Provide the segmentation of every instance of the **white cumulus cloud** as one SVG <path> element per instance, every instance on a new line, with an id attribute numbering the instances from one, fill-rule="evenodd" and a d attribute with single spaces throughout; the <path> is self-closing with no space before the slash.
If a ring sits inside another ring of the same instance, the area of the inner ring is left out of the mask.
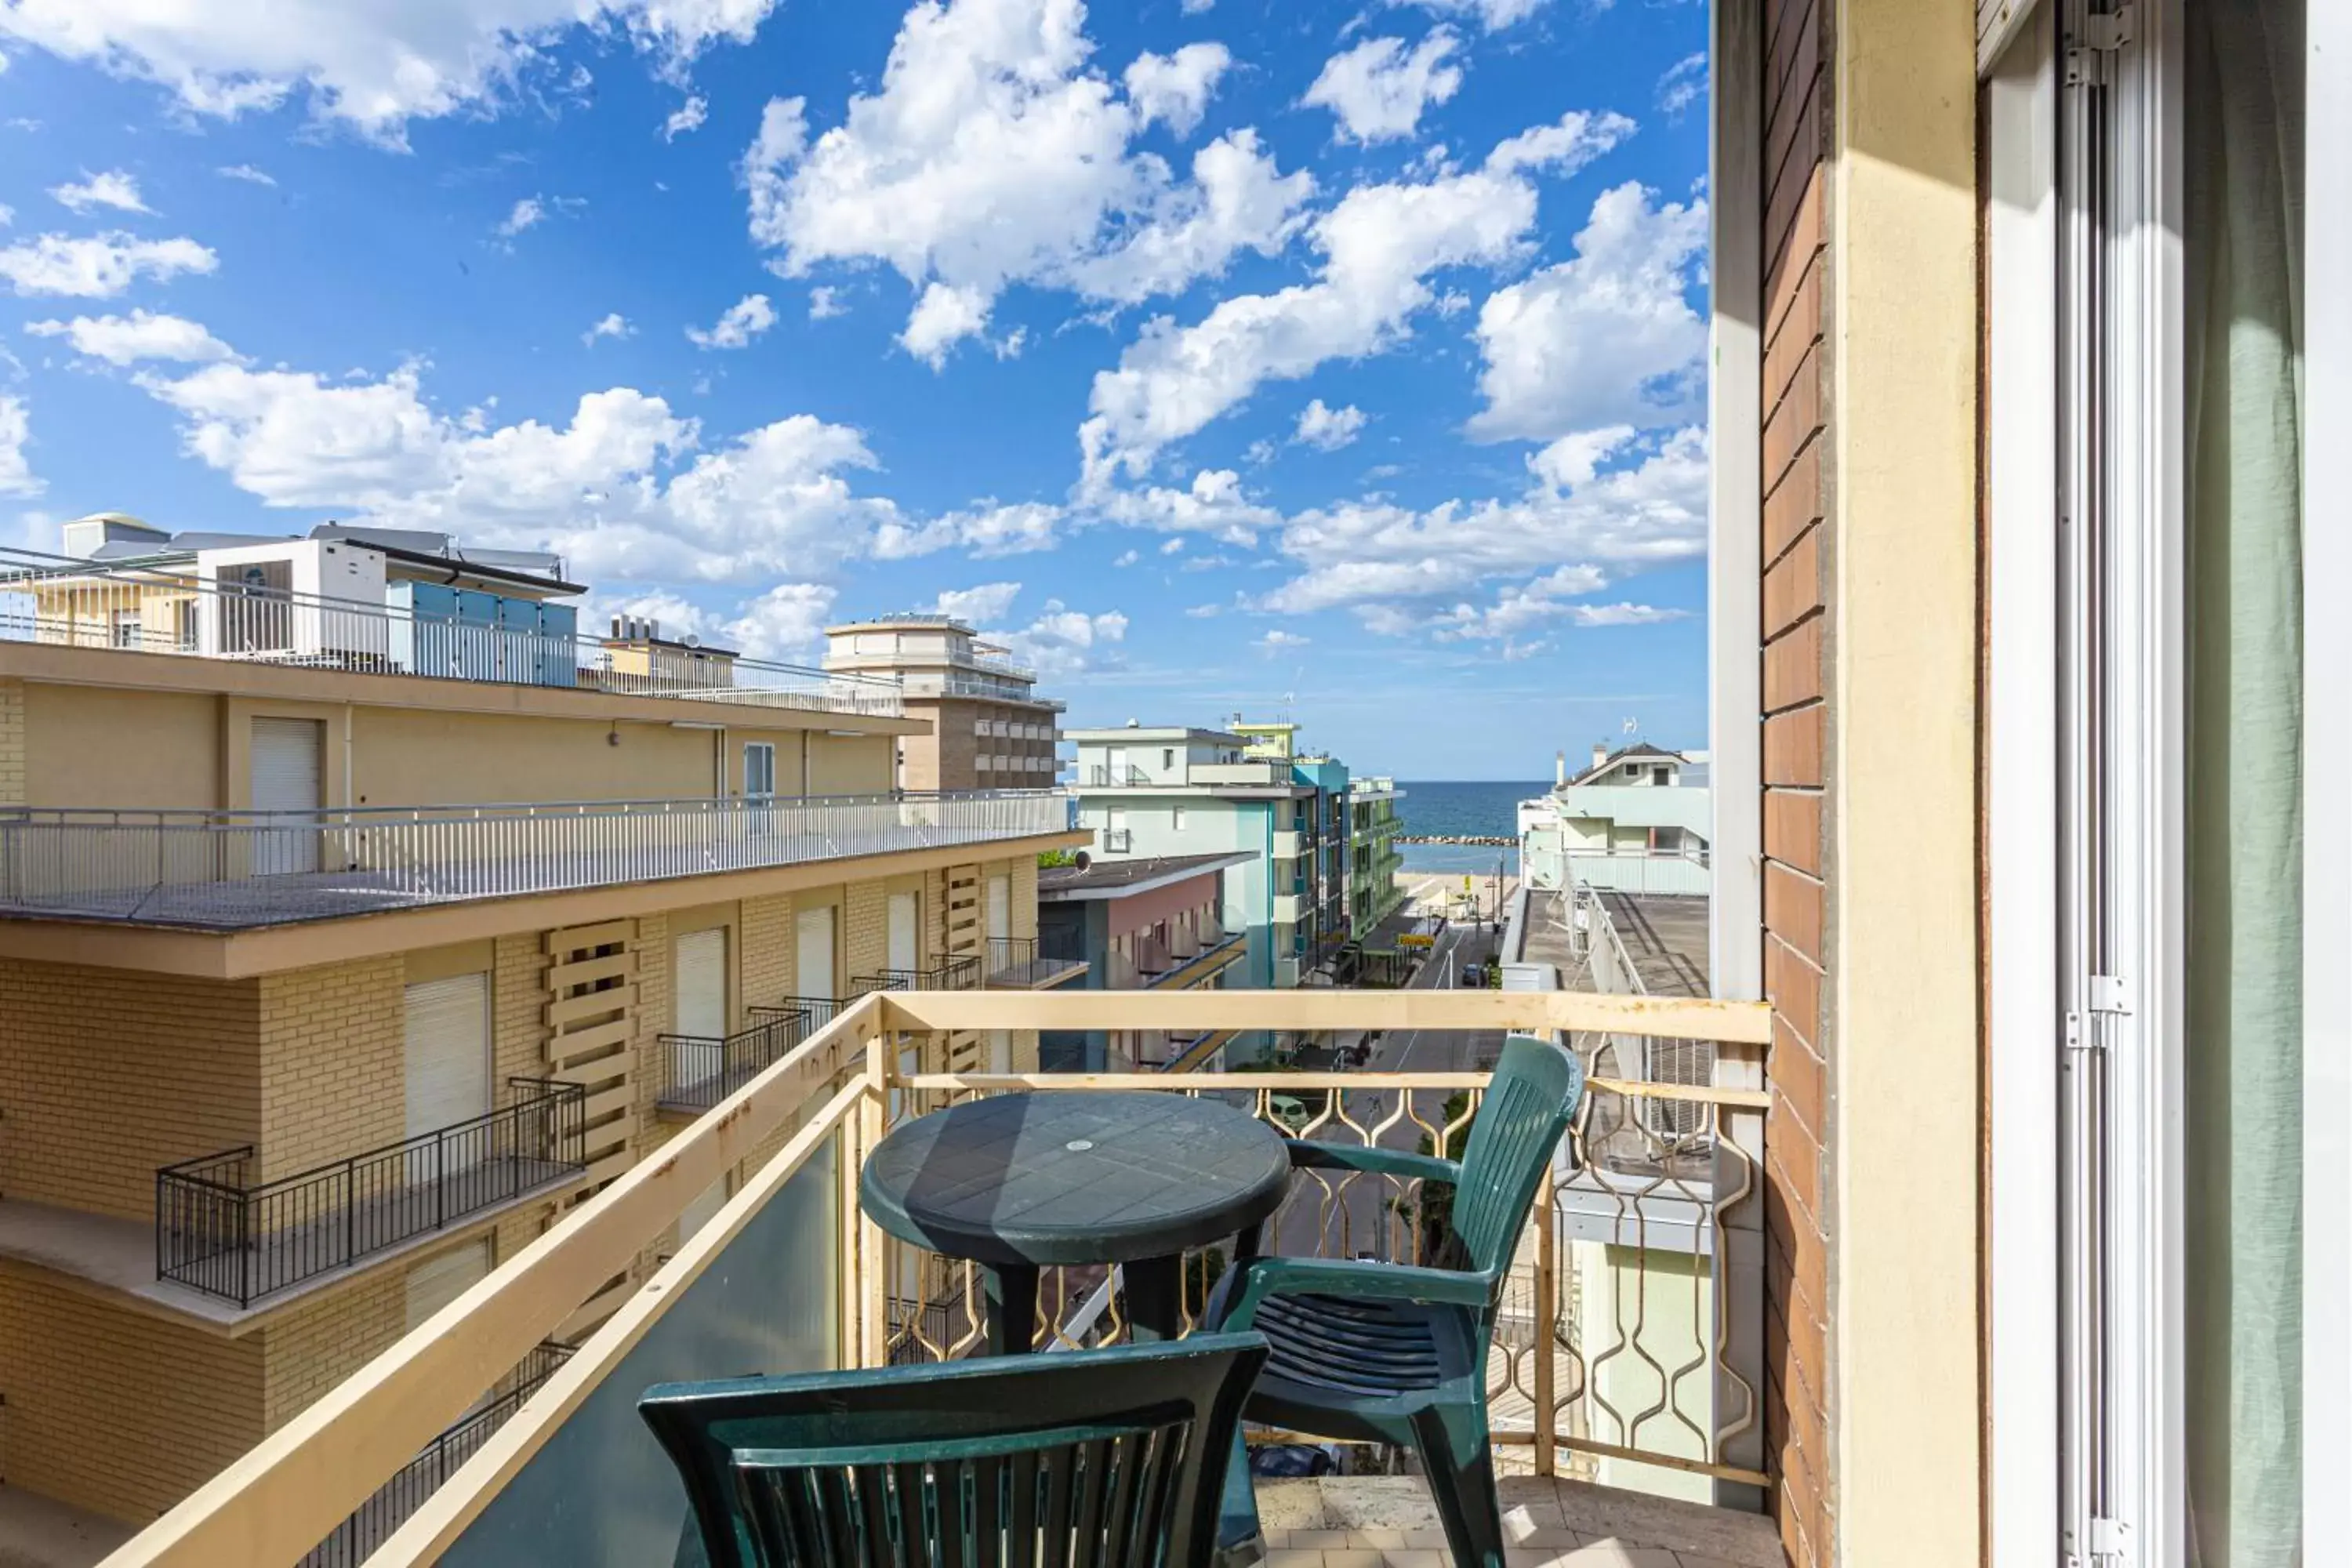
<path id="1" fill-rule="evenodd" d="M 1046 601 L 1039 616 L 1024 628 L 1002 630 L 992 634 L 1018 660 L 1033 668 L 1048 681 L 1121 668 L 1124 663 L 1122 647 L 1130 622 L 1120 610 L 1091 613 L 1072 609 L 1057 599 Z"/>
<path id="2" fill-rule="evenodd" d="M 215 172 L 223 177 L 267 187 L 275 187 L 278 184 L 276 178 L 261 169 L 247 163 L 219 167 Z"/>
<path id="3" fill-rule="evenodd" d="M 24 448 L 29 440 L 28 409 L 24 400 L 12 393 L 0 392 L 0 496 L 32 497 L 43 493 L 46 484 L 32 472 Z"/>
<path id="4" fill-rule="evenodd" d="M 992 582 L 964 589 L 942 591 L 934 603 L 937 613 L 983 628 L 1007 616 L 1023 585 L 1018 582 Z"/>
<path id="5" fill-rule="evenodd" d="M 539 196 L 517 199 L 507 216 L 497 226 L 496 231 L 501 237 L 511 238 L 542 222 L 547 215 L 546 204 Z"/>
<path id="6" fill-rule="evenodd" d="M 842 121 L 811 141 L 803 100 L 772 100 L 741 166 L 754 240 L 781 253 L 776 266 L 794 277 L 828 263 L 889 266 L 916 290 L 915 317 L 903 338 L 910 351 L 934 362 L 963 338 L 982 334 L 998 294 L 1016 281 L 1068 289 L 1088 298 L 1121 302 L 1177 289 L 1222 270 L 1241 249 L 1278 249 L 1313 186 L 1304 175 L 1281 176 L 1253 134 L 1235 133 L 1194 159 L 1194 180 L 1181 183 L 1162 158 L 1131 145 L 1155 121 L 1185 132 L 1197 123 L 1229 57 L 1220 45 L 1190 44 L 1171 56 L 1140 56 L 1118 80 L 1095 68 L 1079 0 L 923 0 L 906 14 L 877 90 L 851 98 Z"/>
<path id="7" fill-rule="evenodd" d="M 75 352 L 121 366 L 148 360 L 195 363 L 235 359 L 234 351 L 200 323 L 179 317 L 135 310 L 129 316 L 77 317 L 69 321 L 54 320 L 28 323 L 25 330 L 35 336 L 67 338 Z"/>
<path id="8" fill-rule="evenodd" d="M 1547 4 L 1547 0 L 1389 0 L 1391 5 L 1410 5 L 1431 14 L 1475 19 L 1485 30 L 1492 31 L 1509 26 L 1532 16 Z M 1594 9 L 1605 8 L 1610 0 L 1601 0 Z"/>
<path id="9" fill-rule="evenodd" d="M 1312 224 L 1309 235 L 1324 259 L 1316 280 L 1267 294 L 1228 297 L 1191 327 L 1164 316 L 1148 322 L 1115 368 L 1096 374 L 1080 436 L 1086 489 L 1102 490 L 1118 470 L 1141 479 L 1159 453 L 1241 404 L 1267 380 L 1296 379 L 1334 358 L 1356 358 L 1380 352 L 1406 336 L 1409 318 L 1435 300 L 1428 276 L 1447 267 L 1503 264 L 1522 253 L 1537 216 L 1538 194 L 1527 175 L 1538 168 L 1573 169 L 1609 151 L 1633 130 L 1622 116 L 1570 113 L 1557 123 L 1504 144 L 1516 150 L 1505 163 L 1466 172 L 1449 169 L 1426 180 L 1359 185 Z"/>
<path id="10" fill-rule="evenodd" d="M 674 110 L 664 121 L 662 134 L 665 141 L 675 141 L 677 136 L 697 130 L 706 122 L 708 115 L 708 100 L 699 93 L 688 96 L 677 110 Z"/>
<path id="11" fill-rule="evenodd" d="M 1319 397 L 1311 401 L 1299 414 L 1292 438 L 1294 442 L 1329 451 L 1347 447 L 1359 437 L 1368 418 L 1360 409 L 1351 405 L 1335 410 L 1327 406 Z"/>
<path id="12" fill-rule="evenodd" d="M 1576 255 L 1491 295 L 1480 310 L 1476 335 L 1486 362 L 1479 384 L 1487 402 L 1468 426 L 1475 438 L 1549 440 L 1573 432 L 1622 424 L 1654 426 L 1683 417 L 1697 405 L 1707 327 L 1687 296 L 1707 238 L 1705 203 L 1657 205 L 1645 188 L 1631 182 L 1601 194 L 1574 241 Z"/>
<path id="13" fill-rule="evenodd" d="M 1591 461 L 1529 462 L 1534 483 L 1522 496 L 1451 501 L 1419 510 L 1372 497 L 1302 512 L 1289 519 L 1279 534 L 1279 549 L 1302 570 L 1259 600 L 1259 608 L 1292 616 L 1339 608 L 1353 610 L 1374 631 L 1402 635 L 1434 629 L 1459 636 L 1514 637 L 1561 618 L 1601 625 L 1566 600 L 1600 591 L 1630 574 L 1702 557 L 1706 549 L 1706 454 L 1704 431 L 1689 426 L 1644 447 L 1622 441 L 1608 452 L 1619 466 L 1595 473 Z"/>
<path id="14" fill-rule="evenodd" d="M 187 237 L 149 242 L 121 232 L 83 237 L 46 234 L 0 250 L 0 279 L 5 279 L 18 296 L 50 295 L 76 298 L 111 298 L 142 277 L 163 282 L 183 273 L 209 274 L 217 268 L 216 253 Z"/>
<path id="15" fill-rule="evenodd" d="M 685 335 L 700 349 L 737 349 L 744 347 L 755 337 L 768 331 L 774 323 L 777 316 L 766 294 L 749 294 L 726 310 L 709 330 L 688 328 Z"/>
<path id="16" fill-rule="evenodd" d="M 1215 84 L 1231 64 L 1230 53 L 1223 45 L 1212 42 L 1185 45 L 1170 57 L 1145 52 L 1128 66 L 1122 79 L 1129 100 L 1146 125 L 1156 121 L 1164 122 L 1179 136 L 1187 135 L 1198 125 Z"/>
<path id="17" fill-rule="evenodd" d="M 152 213 L 152 209 L 143 202 L 135 178 L 126 172 L 117 170 L 85 175 L 81 182 L 63 184 L 50 188 L 49 195 L 79 216 L 100 207 L 132 213 Z"/>
<path id="18" fill-rule="evenodd" d="M 610 312 L 594 323 L 583 335 L 583 345 L 593 347 L 598 341 L 608 338 L 622 339 L 635 335 L 636 329 L 620 312 Z"/>
<path id="19" fill-rule="evenodd" d="M 579 26 L 627 39 L 664 74 L 673 75 L 714 43 L 748 43 L 777 0 L 467 0 L 420 5 L 412 0 L 273 0 L 272 4 L 156 4 L 152 0 L 14 0 L 0 8 L 0 35 L 124 77 L 156 82 L 193 113 L 225 118 L 272 109 L 301 95 L 317 119 L 346 125 L 377 142 L 401 144 L 411 120 L 495 110 L 556 69 L 550 47 Z"/>
<path id="20" fill-rule="evenodd" d="M 1438 26 L 1408 53 L 1403 39 L 1393 37 L 1369 38 L 1328 59 L 1301 100 L 1305 105 L 1327 108 L 1337 117 L 1341 136 L 1360 144 L 1413 136 L 1425 108 L 1451 100 L 1462 83 L 1461 68 L 1446 62 L 1459 42 L 1450 28 Z"/>

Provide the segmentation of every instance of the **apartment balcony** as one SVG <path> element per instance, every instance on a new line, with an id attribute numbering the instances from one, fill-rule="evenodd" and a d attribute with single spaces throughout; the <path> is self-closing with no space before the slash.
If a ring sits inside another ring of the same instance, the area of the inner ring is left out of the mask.
<path id="1" fill-rule="evenodd" d="M 1276 925 L 1296 925 L 1311 917 L 1313 906 L 1308 896 L 1302 892 L 1282 892 L 1275 895 L 1272 901 L 1271 921 Z"/>
<path id="2" fill-rule="evenodd" d="M 724 1037 L 670 1034 L 659 1036 L 664 1077 L 657 1093 L 657 1109 L 667 1113 L 698 1115 L 711 1109 L 828 1023 L 845 1004 L 831 997 L 790 997 L 773 1005 L 747 1007 L 748 1026 Z"/>
<path id="3" fill-rule="evenodd" d="M 897 678 L 765 661 L 719 650 L 619 644 L 564 629 L 520 628 L 467 617 L 425 614 L 397 604 L 311 595 L 280 588 L 224 584 L 192 572 L 80 560 L 0 547 L 0 642 L 92 648 L 383 675 L 582 689 L 622 694 L 883 717 L 903 717 L 903 697 Z"/>
<path id="4" fill-rule="evenodd" d="M 1655 896 L 1707 897 L 1711 889 L 1710 859 L 1705 848 L 1653 849 L 1569 850 L 1556 857 L 1556 865 L 1546 864 L 1555 858 L 1539 852 L 1529 857 L 1528 871 L 1531 878 L 1554 881 L 1559 888 L 1576 886 L 1597 890 Z"/>
<path id="5" fill-rule="evenodd" d="M 399 1562 L 669 1556 L 689 1516 L 677 1474 L 635 1413 L 637 1395 L 657 1381 L 960 1359 L 982 1352 L 973 1267 L 898 1241 L 856 1218 L 851 1178 L 878 1140 L 908 1118 L 956 1100 L 1107 1088 L 1215 1096 L 1306 1141 L 1460 1155 L 1506 1029 L 1549 1032 L 1582 1054 L 1610 1036 L 1707 1037 L 1759 1052 L 1770 1021 L 1762 1005 L 1549 993 L 1179 991 L 1132 994 L 1067 990 L 1013 997 L 900 991 L 861 998 L 520 1254 L 423 1333 L 402 1341 L 133 1542 L 125 1561 L 234 1561 L 265 1567 L 299 1562 L 482 1395 L 481 1368 L 512 1366 L 614 1275 L 637 1268 L 696 1197 L 747 1159 L 760 1159 L 722 1209 L 657 1267 L 639 1271 L 614 1315 L 408 1521 Z M 1609 1562 L 1763 1568 L 1779 1561 L 1770 1521 L 1712 1500 L 1764 1486 L 1762 1091 L 1591 1077 L 1584 1107 L 1539 1189 L 1502 1292 L 1486 1366 L 1487 1401 L 1515 1563 Z M 1341 1072 L 1156 1072 L 1094 1077 L 913 1072 L 933 1039 L 997 1027 L 1161 1034 L 1171 1040 L 1236 1029 L 1292 1037 L 1416 1029 L 1433 1045 L 1423 1059 L 1470 1063 L 1468 1070 L 1386 1073 L 1376 1085 Z M 1444 1561 L 1425 1489 L 1415 1476 L 1256 1483 L 1266 1544 L 1279 1552 L 1412 1552 Z M 1363 1173 L 1334 1184 L 1307 1171 L 1265 1228 L 1263 1247 L 1278 1255 L 1443 1262 L 1418 1179 Z M 1039 1279 L 1037 1348 L 1046 1353 L 1128 1337 L 1118 1271 L 1046 1268 Z M 1202 1321 L 1203 1271 L 1183 1271 L 1184 1330 Z"/>
<path id="6" fill-rule="evenodd" d="M 1094 789 L 1143 787 L 1150 786 L 1155 782 L 1141 768 L 1132 765 L 1115 767 L 1105 764 L 1088 764 L 1083 771 L 1087 788 Z"/>
<path id="7" fill-rule="evenodd" d="M 978 955 L 943 957 L 922 966 L 886 968 L 868 974 L 853 977 L 850 985 L 853 998 L 877 992 L 936 991 L 963 991 L 982 988 L 984 967 L 983 959 Z"/>
<path id="8" fill-rule="evenodd" d="M 1269 760 L 1244 760 L 1228 763 L 1195 763 L 1189 769 L 1189 782 L 1196 785 L 1242 787 L 1289 786 L 1293 781 L 1290 764 L 1286 762 Z"/>
<path id="9" fill-rule="evenodd" d="M 367 808 L 298 813 L 0 808 L 0 913 L 233 930 L 488 899 L 550 893 L 956 846 L 978 846 L 1071 831 L 1071 802 L 1053 790 L 1020 790 L 800 799 L 740 798 Z"/>
<path id="10" fill-rule="evenodd" d="M 546 1080 L 514 1079 L 509 1107 L 297 1174 L 260 1182 L 255 1149 L 247 1146 L 165 1167 L 157 1173 L 154 1262 L 157 1278 L 244 1308 L 500 1209 L 564 1188 L 583 1173 L 584 1088 Z"/>
<path id="11" fill-rule="evenodd" d="M 908 670 L 898 677 L 903 697 L 912 700 L 933 699 L 962 699 L 1017 704 L 1056 712 L 1066 710 L 1066 703 L 1062 700 L 1038 696 L 1029 685 L 999 678 L 936 671 Z"/>
<path id="12" fill-rule="evenodd" d="M 1304 835 L 1295 830 L 1282 830 L 1271 834 L 1270 857 L 1276 862 L 1295 861 L 1307 852 L 1307 842 Z"/>
<path id="13" fill-rule="evenodd" d="M 991 989 L 1041 990 L 1069 984 L 1087 974 L 1089 964 L 1079 950 L 1077 932 L 1065 929 L 1031 938 L 991 937 L 988 941 L 984 984 Z"/>
<path id="14" fill-rule="evenodd" d="M 1127 951 L 1114 951 L 1106 961 L 1106 988 L 1116 990 L 1165 989 L 1181 990 L 1204 985 L 1245 955 L 1246 933 L 1212 930 L 1200 932 L 1187 944 L 1162 943 L 1147 938 L 1135 939 Z"/>

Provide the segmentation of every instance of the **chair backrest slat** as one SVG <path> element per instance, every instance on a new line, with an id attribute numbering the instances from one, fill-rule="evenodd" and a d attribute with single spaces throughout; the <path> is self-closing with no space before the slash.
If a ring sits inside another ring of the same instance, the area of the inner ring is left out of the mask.
<path id="1" fill-rule="evenodd" d="M 1258 1335 L 1197 1336 L 1181 1343 L 649 1389 L 639 1409 L 678 1468 L 711 1568 L 1205 1568 L 1215 1547 L 1217 1505 L 1243 1401 L 1266 1353 Z"/>
<path id="2" fill-rule="evenodd" d="M 1452 1211 L 1452 1225 L 1472 1271 L 1495 1275 L 1498 1285 L 1553 1153 L 1574 1115 L 1583 1090 L 1583 1070 L 1574 1053 L 1533 1037 L 1514 1035 L 1507 1039 L 1470 1131 Z"/>

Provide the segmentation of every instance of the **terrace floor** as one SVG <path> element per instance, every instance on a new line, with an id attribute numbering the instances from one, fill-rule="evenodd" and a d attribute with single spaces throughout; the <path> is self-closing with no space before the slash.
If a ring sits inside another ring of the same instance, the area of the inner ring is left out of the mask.
<path id="1" fill-rule="evenodd" d="M 1566 1479 L 1506 1476 L 1499 1483 L 1511 1547 L 1506 1568 L 1781 1568 L 1783 1555 L 1778 1533 L 1766 1517 Z M 1418 1477 L 1257 1480 L 1258 1505 L 1268 1552 L 1261 1568 L 1452 1568 L 1431 1495 Z"/>

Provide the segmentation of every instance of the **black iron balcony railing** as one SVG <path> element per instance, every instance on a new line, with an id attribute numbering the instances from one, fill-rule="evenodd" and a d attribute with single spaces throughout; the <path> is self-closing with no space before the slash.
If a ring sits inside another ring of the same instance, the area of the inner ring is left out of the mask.
<path id="1" fill-rule="evenodd" d="M 673 1034 L 660 1035 L 665 1077 L 656 1100 L 661 1109 L 698 1113 L 709 1110 L 830 1021 L 843 1003 L 829 997 L 791 997 L 775 1005 L 747 1007 L 748 1026 L 723 1037 Z"/>
<path id="2" fill-rule="evenodd" d="M 1064 982 L 1087 968 L 1077 931 L 1064 927 L 1030 938 L 995 937 L 989 938 L 985 984 L 997 988 L 1029 989 Z"/>
<path id="3" fill-rule="evenodd" d="M 936 990 L 959 991 L 981 988 L 982 977 L 982 959 L 977 954 L 940 959 L 930 966 L 915 968 L 888 968 L 851 979 L 852 997 L 879 991 Z"/>
<path id="4" fill-rule="evenodd" d="M 257 1152 L 251 1145 L 165 1167 L 157 1173 L 156 1261 L 158 1278 L 244 1306 L 547 1187 L 583 1170 L 584 1088 L 549 1079 L 510 1079 L 515 1102 L 506 1108 L 306 1172 L 257 1184 Z"/>
<path id="5" fill-rule="evenodd" d="M 358 1568 L 572 1356 L 574 1347 L 544 1340 L 516 1368 L 504 1387 L 483 1405 L 447 1427 L 300 1561 L 299 1568 Z"/>

